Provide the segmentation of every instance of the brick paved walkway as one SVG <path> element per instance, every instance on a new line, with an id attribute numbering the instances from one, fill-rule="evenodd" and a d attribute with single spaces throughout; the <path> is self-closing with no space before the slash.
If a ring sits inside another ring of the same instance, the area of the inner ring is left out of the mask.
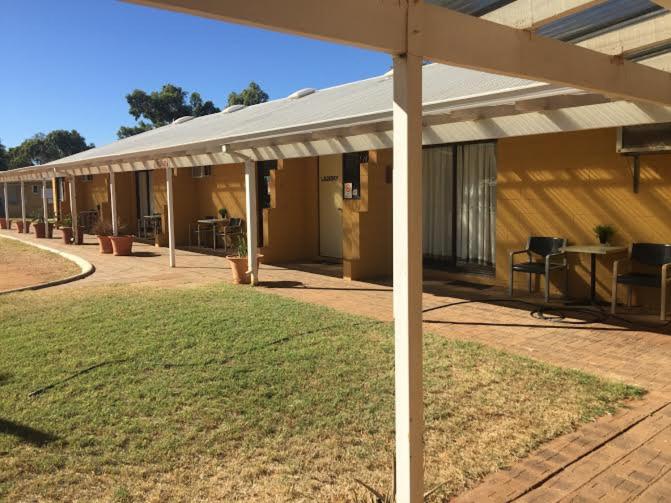
<path id="1" fill-rule="evenodd" d="M 426 281 L 424 295 L 425 329 L 449 337 L 480 342 L 562 366 L 575 368 L 644 387 L 651 392 L 629 408 L 585 426 L 576 432 L 556 439 L 513 467 L 491 475 L 470 492 L 459 496 L 458 501 L 632 501 L 671 501 L 671 331 L 669 327 L 638 329 L 627 323 L 563 325 L 530 317 L 528 306 L 506 303 L 471 303 L 449 306 L 467 299 L 492 299 L 506 297 L 501 289 L 482 290 L 444 282 Z M 63 245 L 60 240 L 38 240 L 42 243 L 77 254 L 96 265 L 97 272 L 84 280 L 57 288 L 75 288 L 111 283 L 148 283 L 160 287 L 203 284 L 230 280 L 230 273 L 226 259 L 178 250 L 176 269 L 168 268 L 167 250 L 141 244 L 135 245 L 136 257 L 115 257 L 99 254 L 93 238 L 87 236 L 86 244 L 76 247 Z M 263 288 L 277 294 L 383 320 L 391 320 L 392 291 L 388 284 L 351 282 L 302 270 L 263 265 L 260 274 Z M 654 324 L 654 316 L 644 320 Z M 34 240 L 31 234 L 23 239 Z"/>

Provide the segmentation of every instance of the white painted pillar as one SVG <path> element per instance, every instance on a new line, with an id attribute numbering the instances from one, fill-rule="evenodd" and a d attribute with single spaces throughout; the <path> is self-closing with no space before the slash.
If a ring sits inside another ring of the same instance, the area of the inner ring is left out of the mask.
<path id="1" fill-rule="evenodd" d="M 49 238 L 48 229 L 49 224 L 48 220 L 49 216 L 48 210 L 47 195 L 47 186 L 46 179 L 42 179 L 42 196 L 43 210 L 43 214 L 45 229 L 45 238 Z"/>
<path id="2" fill-rule="evenodd" d="M 113 235 L 116 236 L 118 235 L 118 226 L 117 205 L 116 196 L 115 173 L 111 170 L 109 174 L 110 194 L 110 205 L 111 209 L 112 229 Z"/>
<path id="3" fill-rule="evenodd" d="M 174 206 L 173 183 L 173 173 L 171 168 L 165 169 L 166 177 L 167 201 L 168 211 L 168 223 L 169 251 L 169 264 L 171 268 L 175 268 L 175 249 L 174 226 Z"/>
<path id="4" fill-rule="evenodd" d="M 23 231 L 25 234 L 26 230 L 26 219 L 25 196 L 25 185 L 24 181 L 21 181 L 20 184 L 21 209 L 21 216 L 23 224 Z"/>
<path id="5" fill-rule="evenodd" d="M 9 211 L 8 192 L 8 183 L 4 181 L 4 211 L 6 220 L 10 219 Z"/>
<path id="6" fill-rule="evenodd" d="M 78 217 L 76 197 L 76 179 L 73 175 L 69 179 L 69 187 L 70 207 L 72 223 L 73 234 L 74 244 L 80 244 L 78 238 Z"/>
<path id="7" fill-rule="evenodd" d="M 257 235 L 258 229 L 257 198 L 257 189 L 256 164 L 253 160 L 245 160 L 245 185 L 246 207 L 246 212 L 248 263 L 248 272 L 251 277 L 251 284 L 255 286 L 258 282 L 257 247 L 258 241 Z"/>
<path id="8" fill-rule="evenodd" d="M 393 275 L 395 354 L 395 385 L 396 467 L 397 501 L 401 503 L 419 503 L 423 501 L 423 435 L 422 330 L 422 126 L 421 112 L 422 80 L 422 58 L 414 53 L 394 57 L 393 150 Z"/>

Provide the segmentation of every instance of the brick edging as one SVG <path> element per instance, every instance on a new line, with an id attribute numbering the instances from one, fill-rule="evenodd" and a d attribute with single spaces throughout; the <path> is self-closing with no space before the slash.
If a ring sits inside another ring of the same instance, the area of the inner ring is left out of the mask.
<path id="1" fill-rule="evenodd" d="M 44 245 L 21 239 L 17 237 L 0 234 L 0 238 L 12 240 L 20 242 L 58 255 L 76 264 L 80 268 L 80 272 L 74 275 L 56 280 L 51 281 L 8 290 L 4 290 L 0 291 L 0 295 L 19 292 L 23 291 L 36 290 L 64 284 L 76 281 L 87 277 L 95 272 L 95 266 L 86 260 L 73 254 L 66 252 Z"/>

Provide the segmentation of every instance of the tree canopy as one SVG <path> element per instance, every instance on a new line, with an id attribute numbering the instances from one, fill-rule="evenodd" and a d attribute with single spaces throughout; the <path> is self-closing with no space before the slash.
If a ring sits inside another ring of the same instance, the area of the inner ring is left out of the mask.
<path id="1" fill-rule="evenodd" d="M 249 106 L 261 103 L 268 102 L 269 96 L 256 82 L 251 81 L 248 86 L 239 93 L 231 92 L 228 97 L 228 106 L 241 104 L 242 105 Z"/>
<path id="2" fill-rule="evenodd" d="M 118 130 L 117 135 L 120 139 L 135 135 L 148 130 L 166 125 L 181 117 L 188 116 L 200 116 L 212 114 L 221 111 L 210 101 L 204 101 L 199 93 L 195 92 L 189 94 L 180 87 L 170 84 L 165 84 L 160 91 L 155 91 L 148 93 L 138 88 L 126 96 L 129 107 L 129 113 L 139 122 L 134 126 L 123 126 Z"/>
<path id="3" fill-rule="evenodd" d="M 8 160 L 6 147 L 0 142 L 0 171 L 4 171 L 8 169 Z"/>
<path id="4" fill-rule="evenodd" d="M 47 134 L 39 133 L 23 141 L 20 145 L 10 148 L 6 155 L 8 167 L 12 169 L 33 165 L 42 164 L 87 150 L 95 146 L 92 144 L 88 144 L 83 136 L 77 130 L 54 130 Z"/>

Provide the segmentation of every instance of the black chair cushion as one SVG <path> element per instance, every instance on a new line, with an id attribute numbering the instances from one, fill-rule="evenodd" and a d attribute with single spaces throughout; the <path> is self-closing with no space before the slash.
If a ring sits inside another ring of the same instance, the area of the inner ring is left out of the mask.
<path id="1" fill-rule="evenodd" d="M 542 262 L 524 262 L 522 263 L 518 263 L 513 265 L 513 269 L 514 271 L 530 273 L 539 274 L 545 274 L 545 264 Z"/>
<path id="2" fill-rule="evenodd" d="M 619 274 L 617 278 L 617 282 L 622 284 L 640 286 L 661 288 L 661 275 L 632 272 L 631 273 Z"/>

